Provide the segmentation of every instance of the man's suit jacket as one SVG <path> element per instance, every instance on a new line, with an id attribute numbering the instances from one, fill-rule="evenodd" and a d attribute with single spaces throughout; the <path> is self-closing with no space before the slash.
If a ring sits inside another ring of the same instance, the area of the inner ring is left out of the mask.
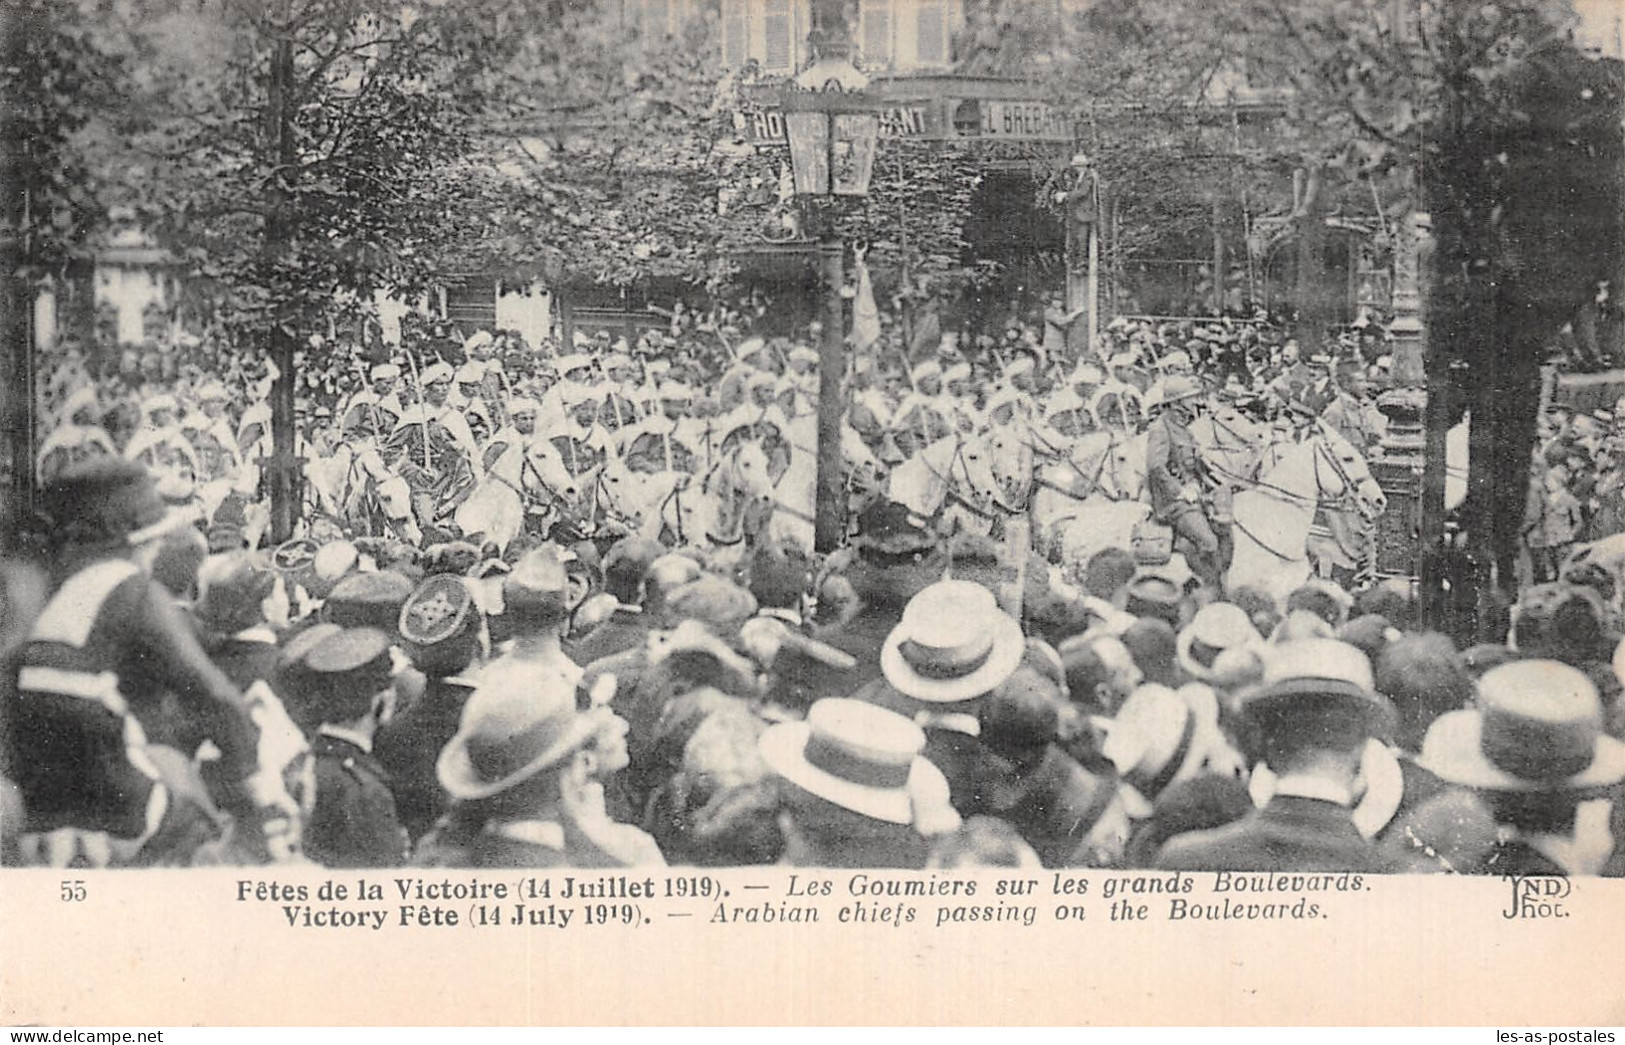
<path id="1" fill-rule="evenodd" d="M 1165 843 L 1154 864 L 1161 870 L 1307 871 L 1379 873 L 1395 869 L 1393 863 L 1356 829 L 1350 810 L 1333 802 L 1290 796 L 1276 796 L 1264 807 L 1238 821 L 1216 829 L 1177 836 Z"/>

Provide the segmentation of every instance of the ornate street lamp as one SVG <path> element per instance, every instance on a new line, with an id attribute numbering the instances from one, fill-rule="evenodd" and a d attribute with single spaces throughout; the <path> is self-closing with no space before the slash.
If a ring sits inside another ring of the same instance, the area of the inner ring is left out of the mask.
<path id="1" fill-rule="evenodd" d="M 851 62 L 851 46 L 843 31 L 827 32 L 817 29 L 808 37 L 815 59 L 780 99 L 789 143 L 796 194 L 811 202 L 820 199 L 829 207 L 839 196 L 860 197 L 868 194 L 879 131 L 880 105 L 865 92 L 868 80 Z M 842 484 L 841 423 L 845 405 L 845 327 L 841 292 L 844 285 L 844 247 L 835 228 L 833 214 L 825 213 L 821 222 L 818 248 L 825 290 L 819 372 L 817 476 L 815 511 L 815 550 L 824 554 L 837 548 L 844 531 Z M 809 218 L 817 216 L 816 208 L 809 207 Z"/>

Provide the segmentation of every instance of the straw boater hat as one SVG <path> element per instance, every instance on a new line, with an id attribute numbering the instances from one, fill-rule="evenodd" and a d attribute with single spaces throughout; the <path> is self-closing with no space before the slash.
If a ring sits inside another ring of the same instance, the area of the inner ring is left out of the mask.
<path id="1" fill-rule="evenodd" d="M 446 793 L 455 800 L 487 799 L 504 792 L 563 762 L 590 740 L 599 727 L 599 719 L 577 711 L 572 702 L 540 701 L 530 687 L 514 684 L 481 687 L 468 699 L 458 731 L 442 751 L 437 763 L 437 776 Z"/>
<path id="2" fill-rule="evenodd" d="M 1263 639 L 1244 610 L 1234 604 L 1220 601 L 1208 604 L 1198 611 L 1190 623 L 1179 633 L 1175 655 L 1181 668 L 1193 678 L 1206 682 L 1213 680 L 1213 665 L 1219 654 L 1227 650 L 1255 648 L 1262 645 Z"/>
<path id="3" fill-rule="evenodd" d="M 922 729 L 903 716 L 863 701 L 832 698 L 815 702 L 804 721 L 784 723 L 769 728 L 758 741 L 762 758 L 777 774 L 804 791 L 840 807 L 880 821 L 904 825 L 919 825 L 939 815 L 949 804 L 949 788 L 941 771 L 921 755 L 927 741 Z"/>
<path id="4" fill-rule="evenodd" d="M 900 622 L 887 637 L 881 651 L 881 668 L 886 679 L 896 691 L 917 700 L 933 703 L 957 703 L 991 692 L 1018 667 L 1026 646 L 1019 624 L 1000 610 L 991 591 L 975 582 L 948 579 L 926 587 L 909 601 Z"/>
<path id="5" fill-rule="evenodd" d="M 1147 800 L 1152 802 L 1172 782 L 1192 776 L 1203 767 L 1210 755 L 1226 744 L 1218 723 L 1219 708 L 1211 688 L 1188 686 L 1176 691 L 1152 682 L 1138 687 L 1104 726 L 1107 734 L 1101 752 L 1114 764 L 1125 781 Z M 1151 814 L 1148 806 L 1132 811 L 1141 819 Z"/>
<path id="6" fill-rule="evenodd" d="M 1583 794 L 1604 790 L 1625 780 L 1625 744 L 1602 731 L 1603 709 L 1594 685 L 1580 670 L 1552 660 L 1523 660 L 1493 668 L 1480 679 L 1477 705 L 1473 709 L 1449 712 L 1437 718 L 1425 736 L 1419 763 L 1446 782 L 1479 790 L 1497 792 L 1555 792 Z"/>

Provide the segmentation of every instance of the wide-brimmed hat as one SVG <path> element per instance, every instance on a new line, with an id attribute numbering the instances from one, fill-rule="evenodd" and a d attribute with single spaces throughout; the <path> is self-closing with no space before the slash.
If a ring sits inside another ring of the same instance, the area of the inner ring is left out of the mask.
<path id="1" fill-rule="evenodd" d="M 671 622 L 691 620 L 701 623 L 715 634 L 726 637 L 736 635 L 743 624 L 755 615 L 758 607 L 755 599 L 748 590 L 722 578 L 706 575 L 676 588 L 665 597 L 665 613 Z"/>
<path id="2" fill-rule="evenodd" d="M 909 601 L 900 622 L 887 637 L 881 651 L 881 668 L 886 679 L 898 692 L 918 700 L 935 703 L 957 703 L 988 693 L 1010 676 L 1022 659 L 1026 644 L 1018 622 L 1001 611 L 991 591 L 971 581 L 947 580 L 927 586 Z"/>
<path id="3" fill-rule="evenodd" d="M 1183 374 L 1174 374 L 1169 377 L 1163 387 L 1162 394 L 1162 400 L 1165 404 L 1200 397 L 1203 393 L 1202 387 L 1196 379 Z"/>
<path id="4" fill-rule="evenodd" d="M 1212 602 L 1201 608 L 1186 627 L 1179 632 L 1176 648 L 1176 659 L 1181 668 L 1191 677 L 1204 681 L 1211 681 L 1213 664 L 1219 654 L 1229 649 L 1244 649 L 1262 645 L 1263 639 L 1244 610 L 1230 602 Z"/>
<path id="5" fill-rule="evenodd" d="M 1595 687 L 1581 671 L 1556 661 L 1531 659 L 1502 665 L 1487 671 L 1480 680 L 1477 707 L 1441 715 L 1425 734 L 1419 764 L 1447 782 L 1480 790 L 1502 792 L 1589 792 L 1609 788 L 1625 779 L 1625 743 L 1602 733 L 1603 709 Z"/>
<path id="6" fill-rule="evenodd" d="M 437 763 L 437 777 L 442 787 L 455 800 L 487 799 L 508 790 L 568 758 L 594 735 L 601 723 L 597 716 L 577 711 L 572 703 L 538 701 L 530 687 L 507 683 L 479 688 L 468 700 L 457 732 L 443 749 Z"/>
<path id="7" fill-rule="evenodd" d="M 1125 611 L 1132 616 L 1163 619 L 1172 624 L 1176 623 L 1179 615 L 1179 605 L 1184 596 L 1183 589 L 1170 578 L 1157 573 L 1143 573 L 1138 573 L 1126 589 Z"/>
<path id="8" fill-rule="evenodd" d="M 1361 650 L 1349 644 L 1328 638 L 1306 638 L 1266 647 L 1262 682 L 1257 688 L 1243 691 L 1237 695 L 1239 707 L 1246 712 L 1258 712 L 1289 705 L 1305 708 L 1334 701 L 1346 702 L 1366 712 L 1371 732 L 1379 734 L 1391 728 L 1396 714 L 1391 702 L 1375 691 L 1373 673 L 1369 659 Z"/>
<path id="9" fill-rule="evenodd" d="M 814 703 L 803 722 L 782 723 L 763 732 L 758 749 L 768 766 L 786 780 L 814 796 L 873 819 L 901 825 L 918 824 L 949 804 L 949 786 L 940 770 L 921 755 L 927 739 L 920 727 L 901 715 L 869 703 L 831 697 Z"/>

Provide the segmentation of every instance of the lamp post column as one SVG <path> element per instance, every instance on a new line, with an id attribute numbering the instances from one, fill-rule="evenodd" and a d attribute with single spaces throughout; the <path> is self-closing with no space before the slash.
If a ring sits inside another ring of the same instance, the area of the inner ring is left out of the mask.
<path id="1" fill-rule="evenodd" d="M 824 310 L 819 365 L 819 395 L 817 411 L 817 464 L 814 551 L 825 555 L 839 547 L 844 530 L 844 505 L 842 471 L 841 424 L 845 409 L 844 373 L 845 369 L 844 311 L 841 293 L 844 283 L 844 246 L 831 230 L 820 242 L 818 252 L 824 291 Z"/>

